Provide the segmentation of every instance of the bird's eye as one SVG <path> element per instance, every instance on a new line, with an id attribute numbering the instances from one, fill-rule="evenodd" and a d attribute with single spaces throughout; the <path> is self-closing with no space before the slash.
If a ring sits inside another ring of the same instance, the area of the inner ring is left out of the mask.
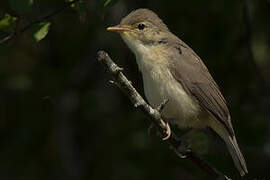
<path id="1" fill-rule="evenodd" d="M 139 30 L 143 30 L 145 27 L 145 25 L 143 24 L 138 24 L 138 28 Z"/>

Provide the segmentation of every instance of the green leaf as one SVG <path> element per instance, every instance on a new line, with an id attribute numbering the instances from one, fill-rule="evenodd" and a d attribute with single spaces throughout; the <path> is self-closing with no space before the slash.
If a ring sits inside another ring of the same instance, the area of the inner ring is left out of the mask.
<path id="1" fill-rule="evenodd" d="M 113 0 L 106 0 L 104 4 L 104 6 L 106 6 Z"/>
<path id="2" fill-rule="evenodd" d="M 51 23 L 49 22 L 41 22 L 41 23 L 34 25 L 31 29 L 31 33 L 32 37 L 35 42 L 38 42 L 44 38 L 45 38 L 48 33 Z"/>
<path id="3" fill-rule="evenodd" d="M 115 4 L 118 0 L 105 0 L 104 3 L 104 7 L 109 6 L 111 6 Z"/>
<path id="4" fill-rule="evenodd" d="M 9 0 L 10 7 L 16 12 L 19 14 L 24 14 L 30 12 L 32 8 L 34 1 L 35 0 Z"/>
<path id="5" fill-rule="evenodd" d="M 4 16 L 0 21 L 0 30 L 2 30 L 6 32 L 9 32 L 14 29 L 16 24 L 17 18 L 15 17 L 10 16 L 9 14 L 5 14 Z"/>

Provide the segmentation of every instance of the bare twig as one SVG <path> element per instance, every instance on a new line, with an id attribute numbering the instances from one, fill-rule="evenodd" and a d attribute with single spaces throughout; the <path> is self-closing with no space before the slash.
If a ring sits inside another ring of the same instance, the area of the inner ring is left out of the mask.
<path id="1" fill-rule="evenodd" d="M 157 128 L 162 136 L 163 137 L 167 136 L 166 131 L 167 133 L 168 128 L 167 124 L 162 118 L 159 110 L 167 103 L 167 100 L 160 104 L 159 108 L 155 109 L 148 105 L 142 97 L 131 84 L 129 80 L 124 76 L 122 72 L 122 68 L 119 68 L 112 60 L 107 53 L 103 51 L 99 51 L 97 55 L 98 60 L 103 64 L 112 76 L 114 82 L 129 98 L 134 106 L 140 109 L 148 116 L 151 121 Z M 172 131 L 170 137 L 166 141 L 174 150 L 181 158 L 184 155 L 186 159 L 190 160 L 209 175 L 212 179 L 225 179 L 225 180 L 229 179 L 222 173 L 218 171 L 211 165 L 197 154 L 188 149 L 184 152 L 180 149 L 183 149 L 183 144 L 180 140 Z"/>
<path id="2" fill-rule="evenodd" d="M 7 42 L 12 39 L 13 39 L 19 35 L 20 34 L 21 34 L 30 28 L 34 25 L 49 19 L 50 18 L 56 15 L 61 12 L 66 8 L 79 1 L 81 0 L 72 0 L 74 1 L 70 1 L 66 3 L 61 7 L 53 11 L 48 14 L 33 21 L 32 21 L 24 27 L 15 31 L 12 32 L 1 40 L 0 39 L 0 44 L 6 43 Z"/>
<path id="3" fill-rule="evenodd" d="M 5 37 L 1 40 L 0 39 L 0 44 L 1 44 L 10 40 L 16 36 L 15 33 L 16 35 L 15 31 L 9 34 L 9 35 Z"/>

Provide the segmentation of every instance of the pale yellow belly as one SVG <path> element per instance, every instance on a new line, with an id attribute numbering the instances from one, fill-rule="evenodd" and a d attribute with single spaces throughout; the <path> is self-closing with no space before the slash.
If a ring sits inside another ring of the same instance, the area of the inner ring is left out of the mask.
<path id="1" fill-rule="evenodd" d="M 199 128 L 203 127 L 203 123 L 198 116 L 202 113 L 197 102 L 190 98 L 179 83 L 174 79 L 169 71 L 165 69 L 154 69 L 156 70 L 142 72 L 143 76 L 144 85 L 144 89 L 146 97 L 149 102 L 153 107 L 156 107 L 167 98 L 169 100 L 162 113 L 166 118 L 173 119 L 174 123 L 181 127 L 192 127 Z"/>

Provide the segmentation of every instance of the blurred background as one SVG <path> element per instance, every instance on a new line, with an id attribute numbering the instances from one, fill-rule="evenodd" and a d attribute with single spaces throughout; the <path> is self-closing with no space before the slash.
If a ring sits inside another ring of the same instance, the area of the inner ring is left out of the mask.
<path id="1" fill-rule="evenodd" d="M 210 179 L 207 175 L 188 160 L 181 159 L 152 131 L 151 136 L 146 132 L 150 122 L 141 112 L 133 107 L 127 98 L 115 87 L 109 83 L 110 77 L 96 59 L 97 51 L 103 49 L 123 68 L 126 75 L 143 95 L 142 79 L 138 71 L 134 56 L 116 33 L 106 32 L 106 27 L 118 24 L 123 17 L 133 10 L 144 6 L 155 11 L 168 26 L 171 31 L 192 47 L 203 60 L 226 98 L 230 109 L 237 138 L 247 162 L 249 173 L 245 179 L 270 179 L 270 58 L 270 0 L 245 1 L 225 0 L 191 0 L 187 1 L 177 0 L 158 1 L 154 0 L 89 0 L 79 1 L 69 6 L 63 5 L 70 2 L 62 0 L 7 0 L 0 3 L 0 64 L 0 180 L 7 180 L 43 180 L 63 179 L 67 180 L 102 179 L 116 180 L 159 179 L 186 179 Z M 200 141 L 193 148 L 218 169 L 233 179 L 241 179 L 223 143 L 216 137 L 199 135 Z M 17 32 L 10 40 L 2 41 L 13 32 Z M 48 19 L 41 18 L 52 13 Z M 27 27 L 30 23 L 34 26 Z"/>

